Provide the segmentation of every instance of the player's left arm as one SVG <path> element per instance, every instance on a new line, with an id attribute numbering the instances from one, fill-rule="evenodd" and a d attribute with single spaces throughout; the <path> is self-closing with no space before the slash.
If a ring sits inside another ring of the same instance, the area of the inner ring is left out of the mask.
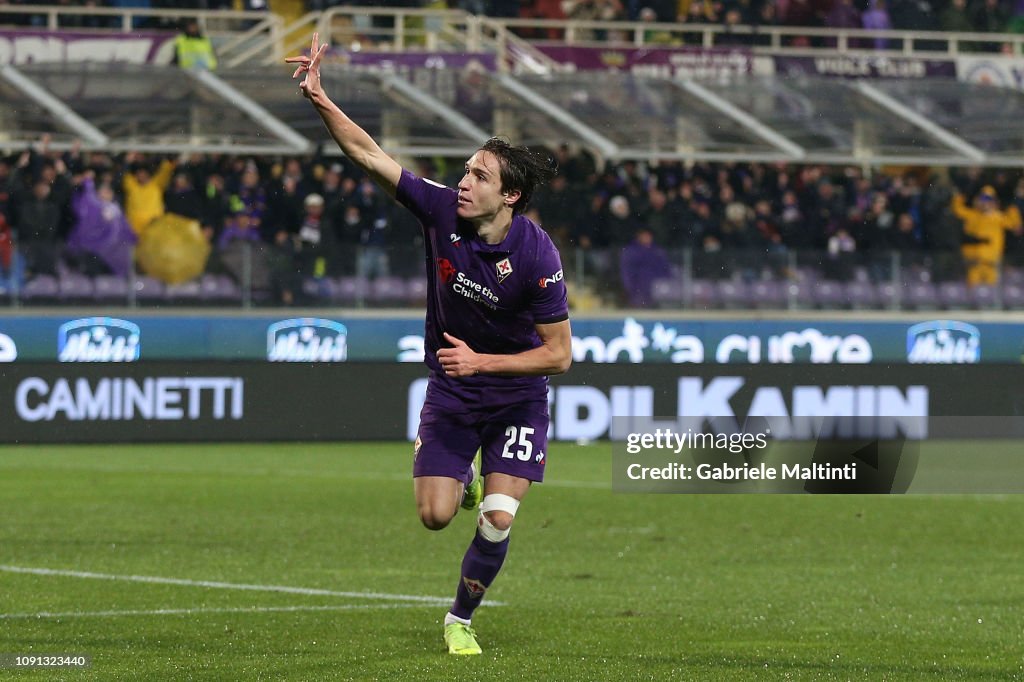
<path id="1" fill-rule="evenodd" d="M 445 333 L 445 338 L 453 347 L 440 349 L 437 354 L 440 363 L 448 376 L 465 377 L 480 374 L 515 376 L 553 375 L 565 373 L 571 365 L 571 330 L 569 319 L 547 324 L 536 324 L 535 328 L 541 340 L 541 346 L 515 354 L 480 354 L 473 351 L 464 341 Z"/>

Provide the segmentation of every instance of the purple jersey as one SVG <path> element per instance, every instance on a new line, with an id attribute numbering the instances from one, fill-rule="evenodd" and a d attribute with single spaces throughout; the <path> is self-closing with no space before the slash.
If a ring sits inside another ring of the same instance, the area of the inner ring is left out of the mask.
<path id="1" fill-rule="evenodd" d="M 456 392 L 459 387 L 471 388 L 546 389 L 547 377 L 518 377 L 480 376 L 456 379 L 446 376 L 435 354 L 440 348 L 449 346 L 442 336 L 446 332 L 464 341 L 474 352 L 488 354 L 515 354 L 541 346 L 541 341 L 533 325 L 559 322 L 568 319 L 567 294 L 559 255 L 550 238 L 538 225 L 521 215 L 515 215 L 508 235 L 501 244 L 489 245 L 477 238 L 473 225 L 457 216 L 457 191 L 420 178 L 404 169 L 396 190 L 396 198 L 418 218 L 424 230 L 429 290 L 425 326 L 425 361 L 438 380 L 447 381 Z"/>

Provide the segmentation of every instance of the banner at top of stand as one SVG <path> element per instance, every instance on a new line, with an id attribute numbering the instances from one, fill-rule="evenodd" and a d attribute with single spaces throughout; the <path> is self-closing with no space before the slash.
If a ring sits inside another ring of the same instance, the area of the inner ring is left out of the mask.
<path id="1" fill-rule="evenodd" d="M 441 70 L 473 68 L 481 68 L 488 71 L 494 71 L 497 67 L 495 54 L 479 52 L 455 52 L 415 51 L 393 52 L 353 51 L 329 47 L 325 56 L 325 62 L 382 71 L 399 71 L 416 68 L 432 68 Z"/>
<path id="2" fill-rule="evenodd" d="M 883 55 L 856 55 L 837 52 L 815 56 L 773 56 L 775 75 L 788 77 L 807 76 L 824 76 L 844 78 L 895 79 L 926 79 L 941 78 L 956 79 L 958 74 L 957 63 L 954 59 L 927 59 L 912 57 L 895 57 Z"/>
<path id="3" fill-rule="evenodd" d="M 174 55 L 175 32 L 137 31 L 130 33 L 106 33 L 66 31 L 22 30 L 0 30 L 0 65 L 64 62 L 86 62 L 166 65 L 171 63 Z"/>
<path id="4" fill-rule="evenodd" d="M 752 73 L 753 54 L 749 49 L 736 47 L 720 48 L 680 47 L 673 48 L 651 47 L 637 48 L 613 46 L 587 47 L 564 45 L 536 45 L 537 49 L 555 61 L 582 70 L 619 70 L 638 75 L 673 77 L 715 77 Z"/>

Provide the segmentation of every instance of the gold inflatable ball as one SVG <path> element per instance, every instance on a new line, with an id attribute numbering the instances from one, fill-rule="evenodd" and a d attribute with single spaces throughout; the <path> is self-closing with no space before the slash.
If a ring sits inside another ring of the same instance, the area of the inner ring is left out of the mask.
<path id="1" fill-rule="evenodd" d="M 203 234 L 197 221 L 174 214 L 166 214 L 147 225 L 140 237 L 136 250 L 136 259 L 143 273 L 158 279 L 168 284 L 179 284 L 195 278 L 203 273 L 212 248 Z"/>

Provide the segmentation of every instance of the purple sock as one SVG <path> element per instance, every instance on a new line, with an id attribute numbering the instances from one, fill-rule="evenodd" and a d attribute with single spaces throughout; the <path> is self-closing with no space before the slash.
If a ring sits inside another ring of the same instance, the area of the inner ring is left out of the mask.
<path id="1" fill-rule="evenodd" d="M 497 543 L 486 540 L 478 532 L 464 555 L 461 570 L 461 578 L 458 586 L 455 600 L 450 612 L 457 617 L 467 620 L 471 619 L 473 611 L 481 602 L 486 590 L 492 583 L 500 570 L 508 550 L 509 538 Z"/>

